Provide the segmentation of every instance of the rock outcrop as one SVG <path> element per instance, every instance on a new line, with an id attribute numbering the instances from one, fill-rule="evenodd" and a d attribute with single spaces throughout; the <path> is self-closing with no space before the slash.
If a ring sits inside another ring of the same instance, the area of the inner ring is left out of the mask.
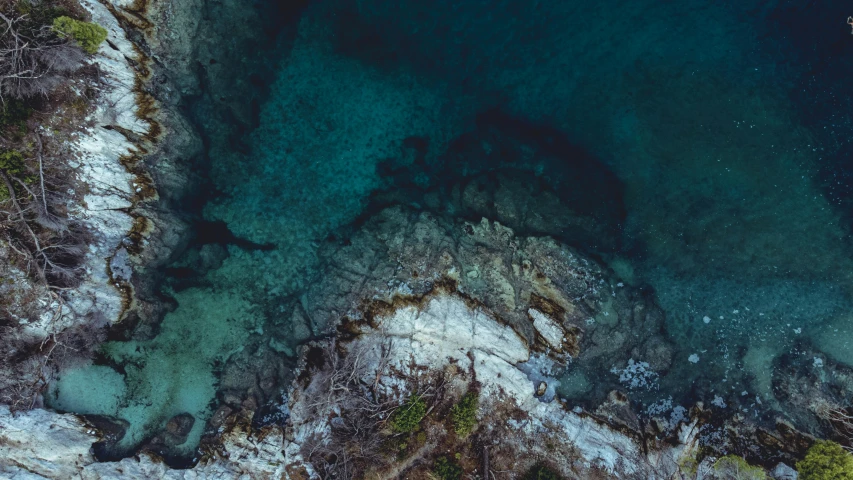
<path id="1" fill-rule="evenodd" d="M 288 308 L 292 313 L 281 322 L 289 328 L 285 336 L 303 341 L 334 329 L 342 317 L 359 320 L 393 304 L 395 298 L 418 298 L 441 284 L 452 283 L 459 294 L 476 301 L 502 319 L 538 350 L 557 350 L 570 355 L 575 361 L 607 371 L 614 367 L 623 368 L 631 358 L 648 363 L 651 370 L 663 374 L 671 365 L 672 348 L 662 336 L 663 313 L 645 293 L 626 286 L 591 259 L 549 237 L 523 237 L 497 222 L 484 219 L 478 222 L 463 221 L 401 207 L 392 207 L 372 217 L 346 243 L 328 242 L 319 252 L 324 265 L 322 276 Z M 550 341 L 543 315 L 547 315 L 570 333 L 561 346 Z M 602 399 L 616 383 L 601 386 L 598 396 Z"/>
<path id="2" fill-rule="evenodd" d="M 643 475 L 647 478 L 665 478 L 675 471 L 682 455 L 690 456 L 697 431 L 694 424 L 683 425 L 677 446 L 663 445 L 645 453 L 639 439 L 603 424 L 580 408 L 574 410 L 557 400 L 545 401 L 537 396 L 537 387 L 555 365 L 567 359 L 556 348 L 547 355 L 536 354 L 536 345 L 550 338 L 558 348 L 574 335 L 559 319 L 543 315 L 529 322 L 537 340 L 533 344 L 481 305 L 472 303 L 470 299 L 440 289 L 415 305 L 405 305 L 376 316 L 367 324 L 353 326 L 348 333 L 356 336 L 350 341 L 340 341 L 335 348 L 345 350 L 344 357 L 356 356 L 362 363 L 361 382 L 381 392 L 378 397 L 398 398 L 400 403 L 408 396 L 438 391 L 431 399 L 432 407 L 440 413 L 443 398 L 459 399 L 467 392 L 476 391 L 479 398 L 478 423 L 470 442 L 489 450 L 490 468 L 499 471 L 526 472 L 542 459 L 547 459 L 548 467 L 565 475 L 599 469 L 621 478 L 631 475 Z M 360 414 L 346 410 L 346 400 L 338 397 L 328 404 L 317 400 L 329 397 L 328 369 L 318 367 L 315 375 L 302 386 L 299 382 L 291 395 L 288 454 L 289 469 L 313 473 L 321 467 L 320 477 L 329 474 L 329 465 L 316 465 L 317 457 L 310 454 L 336 442 L 338 424 L 348 421 L 347 416 Z M 425 435 L 411 459 L 387 468 L 394 473 L 429 470 L 434 457 L 451 449 L 479 462 L 476 449 L 467 450 L 451 441 L 452 422 L 424 419 Z"/>
<path id="3" fill-rule="evenodd" d="M 121 291 L 121 284 L 128 280 L 126 252 L 120 245 L 133 228 L 134 219 L 131 213 L 135 203 L 143 197 L 146 185 L 144 180 L 135 176 L 124 164 L 139 151 L 132 139 L 147 136 L 153 128 L 153 121 L 145 117 L 137 102 L 137 74 L 130 62 L 137 56 L 116 18 L 100 2 L 89 0 L 80 3 L 91 13 L 93 21 L 109 30 L 109 43 L 102 46 L 95 59 L 102 73 L 103 90 L 94 103 L 93 126 L 80 133 L 72 147 L 79 161 L 78 179 L 86 186 L 85 203 L 71 211 L 71 217 L 81 220 L 94 237 L 87 256 L 87 274 L 82 285 L 69 293 L 68 305 L 77 321 L 86 321 L 87 316 L 95 312 L 112 322 L 119 319 L 127 303 L 126 293 Z M 111 271 L 115 271 L 115 278 L 111 278 Z M 45 331 L 52 329 L 44 325 Z M 117 251 L 125 252 L 116 256 Z"/>
<path id="4" fill-rule="evenodd" d="M 591 246 L 624 217 L 621 204 L 567 211 L 564 202 L 578 204 L 580 196 L 528 189 L 532 173 L 520 180 L 510 171 L 494 174 L 470 159 L 489 164 L 492 145 L 524 150 L 491 130 L 479 134 L 493 143 L 475 141 L 459 151 L 460 163 L 480 172 L 470 182 L 450 185 L 451 202 L 426 192 L 421 200 L 435 213 L 457 209 L 455 217 L 397 206 L 365 219 L 345 241 L 333 237 L 319 248 L 320 275 L 300 295 L 276 300 L 281 315 L 253 349 L 233 355 L 222 369 L 219 409 L 214 413 L 196 465 L 188 470 L 173 470 L 150 451 L 115 462 L 97 462 L 91 444 L 110 440 L 106 431 L 78 416 L 37 409 L 15 414 L 0 406 L 0 474 L 15 478 L 311 478 L 369 472 L 381 477 L 426 474 L 443 460 L 480 475 L 485 470 L 524 472 L 541 465 L 573 478 L 599 473 L 618 477 L 667 478 L 685 469 L 712 470 L 714 455 L 694 465 L 699 444 L 722 451 L 736 445 L 730 438 L 748 431 L 756 451 L 774 447 L 787 462 L 811 442 L 781 419 L 776 422 L 778 434 L 707 409 L 654 404 L 640 412 L 634 400 L 655 390 L 659 377 L 672 368 L 674 348 L 663 333 L 663 314 L 646 292 L 627 286 L 597 261 L 548 236 L 518 235 L 508 224 L 528 232 L 556 235 L 570 229 Z M 81 181 L 88 186 L 84 205 L 71 212 L 94 233 L 83 285 L 68 292 L 65 304 L 45 302 L 41 322 L 27 326 L 45 338 L 66 327 L 100 317 L 112 323 L 124 318 L 157 320 L 164 307 L 152 297 L 157 277 L 139 272 L 164 264 L 186 241 L 185 224 L 174 212 L 188 183 L 187 159 L 201 148 L 190 126 L 173 108 L 182 96 L 201 93 L 187 58 L 206 56 L 213 70 L 215 44 L 194 45 L 202 21 L 189 13 L 199 2 L 143 7 L 137 2 L 83 0 L 95 21 L 109 29 L 109 42 L 98 54 L 106 86 L 92 118 L 94 125 L 74 143 Z M 149 445 L 182 445 L 197 419 L 184 412 L 173 417 Z M 779 381 L 805 415 L 817 408 L 818 385 Z M 424 402 L 424 413 L 408 431 L 394 425 L 396 415 L 414 398 Z M 477 398 L 462 429 L 454 411 L 471 394 Z M 574 375 L 573 401 L 561 400 L 559 390 L 566 371 Z M 850 390 L 848 370 L 832 368 L 833 382 Z M 812 365 L 791 363 L 794 374 L 823 366 L 825 359 L 814 356 Z M 360 458 L 341 460 L 351 446 L 363 449 Z M 237 81 L 224 73 L 207 80 L 224 83 Z M 283 366 L 282 358 L 299 361 L 295 372 Z M 615 188 L 608 176 L 599 180 L 601 189 Z M 240 99 L 221 100 L 239 112 Z M 526 196 L 534 197 L 525 208 L 513 208 Z M 606 372 L 588 379 L 583 372 Z M 778 475 L 792 474 L 783 464 Z"/>
<path id="5" fill-rule="evenodd" d="M 698 405 L 689 411 L 661 404 L 638 411 L 631 397 L 641 396 L 671 364 L 671 347 L 660 335 L 660 313 L 645 296 L 622 284 L 592 259 L 547 237 L 521 237 L 497 222 L 455 220 L 396 206 L 371 218 L 347 241 L 330 241 L 320 249 L 326 272 L 286 309 L 281 331 L 270 331 L 269 347 L 252 350 L 257 363 L 298 351 L 299 366 L 277 381 L 291 381 L 285 397 L 275 402 L 275 379 L 264 377 L 241 390 L 225 374 L 222 381 L 225 400 L 210 420 L 217 433 L 204 438 L 196 466 L 187 470 L 171 470 L 157 455 L 147 452 L 116 462 L 96 462 L 89 446 L 106 435 L 75 416 L 36 410 L 15 415 L 0 411 L 0 443 L 6 451 L 0 462 L 0 472 L 62 479 L 70 472 L 85 479 L 146 478 L 313 478 L 343 472 L 367 472 L 383 477 L 425 474 L 455 454 L 459 468 L 478 473 L 486 469 L 520 472 L 543 466 L 573 478 L 598 472 L 615 477 L 665 478 L 685 469 L 712 471 L 714 454 L 695 462 L 699 445 L 725 452 L 748 440 L 771 461 L 790 461 L 811 441 L 782 421 L 774 433 L 735 416 L 730 418 Z M 607 365 L 612 373 L 592 379 L 588 404 L 560 399 L 560 381 L 569 373 L 588 367 L 599 372 Z M 411 398 L 424 398 L 424 413 L 411 431 L 398 431 L 393 419 Z M 167 426 L 162 442 L 181 442 L 191 419 L 178 415 Z M 470 394 L 476 398 L 464 429 L 456 425 L 454 409 Z M 369 452 L 341 464 L 340 453 L 356 447 Z M 36 444 L 54 445 L 49 452 L 25 447 Z M 292 346 L 276 343 L 289 335 L 297 338 Z M 352 437 L 356 423 L 368 437 Z"/>
<path id="6" fill-rule="evenodd" d="M 350 340 L 339 343 L 350 355 L 360 354 L 365 383 L 376 384 L 390 396 L 402 399 L 412 394 L 413 377 L 422 377 L 421 389 L 441 379 L 446 396 L 458 396 L 476 386 L 482 400 L 477 412 L 479 441 L 489 438 L 493 469 L 520 471 L 530 468 L 537 458 L 549 458 L 549 466 L 563 471 L 601 469 L 617 474 L 650 473 L 649 478 L 660 478 L 677 467 L 680 456 L 692 453 L 695 431 L 692 425 L 682 426 L 682 443 L 675 447 L 666 445 L 646 455 L 636 438 L 606 426 L 581 411 L 574 412 L 558 401 L 544 402 L 535 396 L 536 384 L 519 365 L 530 361 L 534 346 L 510 326 L 464 296 L 439 289 L 416 304 L 404 304 L 375 315 L 370 322 L 349 326 Z M 331 398 L 325 373 L 306 362 L 303 366 L 303 380 L 296 383 L 290 397 L 290 420 L 284 428 L 274 426 L 256 431 L 234 422 L 218 439 L 219 445 L 191 471 L 171 471 L 148 454 L 114 463 L 95 463 L 88 446 L 94 439 L 94 430 L 75 417 L 38 410 L 6 418 L 5 430 L 18 433 L 0 438 L 9 448 L 12 465 L 3 465 L 7 472 L 25 471 L 47 478 L 78 476 L 87 479 L 126 478 L 136 476 L 167 478 L 217 478 L 246 475 L 250 478 L 295 478 L 316 473 L 316 467 L 305 457 L 312 448 L 310 441 L 322 443 L 330 437 L 340 405 L 332 401 L 319 405 L 316 399 Z M 551 318 L 548 334 L 558 343 L 573 335 L 556 320 Z M 55 445 L 47 456 L 40 448 L 22 453 L 22 445 L 34 443 Z M 419 458 L 429 458 L 439 447 L 428 443 L 418 451 Z M 430 431 L 427 443 L 446 435 L 439 424 Z M 38 422 L 43 427 L 28 431 L 27 426 Z M 530 331 L 543 335 L 534 325 Z M 572 446 L 554 450 L 553 445 Z"/>
<path id="7" fill-rule="evenodd" d="M 11 414 L 7 406 L 0 406 L 0 473 L 7 478 L 74 478 L 84 466 L 94 463 L 94 458 L 91 452 L 91 445 L 98 437 L 95 431 L 79 418 L 73 415 L 60 415 L 49 411 L 37 409 L 19 414 Z"/>
<path id="8" fill-rule="evenodd" d="M 655 322 L 642 297 L 632 296 L 593 261 L 550 238 L 517 237 L 511 229 L 485 219 L 478 223 L 456 221 L 400 207 L 389 209 L 372 218 L 344 246 L 333 241 L 322 249 L 326 273 L 291 306 L 292 332 L 310 343 L 301 347 L 300 366 L 277 423 L 258 430 L 249 426 L 252 412 L 223 406 L 215 417 L 225 416 L 218 436 L 207 441 L 202 459 L 192 471 L 169 471 L 151 455 L 109 463 L 95 463 L 90 454 L 69 468 L 77 468 L 84 478 L 115 478 L 128 472 L 172 478 L 245 474 L 260 478 L 317 473 L 321 469 L 306 452 L 330 439 L 336 413 L 344 407 L 331 400 L 318 405 L 317 398 L 335 399 L 327 380 L 328 374 L 315 359 L 331 353 L 329 340 L 313 340 L 335 332 L 335 350 L 362 358 L 359 376 L 395 406 L 414 393 L 442 390 L 433 407 L 440 410 L 469 390 L 479 392 L 477 442 L 487 442 L 495 468 L 526 469 L 534 458 L 552 457 L 552 467 L 562 470 L 598 468 L 613 472 L 641 472 L 643 468 L 670 469 L 682 455 L 692 452 L 695 430 L 688 420 L 673 427 L 673 438 L 682 440 L 676 448 L 662 442 L 648 455 L 642 451 L 641 430 L 624 429 L 630 418 L 609 427 L 599 414 L 564 404 L 554 398 L 555 374 L 569 364 L 606 356 L 611 360 L 645 352 L 643 340 L 601 341 L 619 331 L 637 328 L 636 322 Z M 449 432 L 440 420 L 431 421 L 428 436 L 408 461 L 388 468 L 398 473 L 430 463 Z M 55 421 L 76 422 L 82 433 L 89 427 L 71 417 L 41 412 L 37 414 L 56 417 Z M 557 454 L 548 445 L 573 445 Z M 30 412 L 9 421 L 27 423 Z M 600 386 L 618 386 L 616 376 Z M 655 360 L 664 369 L 669 358 Z M 499 454 L 511 451 L 525 453 L 517 456 Z"/>
<path id="9" fill-rule="evenodd" d="M 63 290 L 63 301 L 41 301 L 43 311 L 38 320 L 26 326 L 29 335 L 52 336 L 71 326 L 87 323 L 117 322 L 138 306 L 134 283 L 146 283 L 133 273 L 138 267 L 153 268 L 165 262 L 185 238 L 186 224 L 162 202 L 160 191 L 166 191 L 172 201 L 187 187 L 187 173 L 181 170 L 178 159 L 168 158 L 177 149 L 186 157 L 198 151 L 199 141 L 186 121 L 176 110 L 176 105 L 159 103 L 151 91 L 151 60 L 137 42 L 131 41 L 129 35 L 138 36 L 138 31 L 127 31 L 124 2 L 100 2 L 96 0 L 80 0 L 94 22 L 108 30 L 108 38 L 91 60 L 100 73 L 97 82 L 84 79 L 78 88 L 90 88 L 97 92 L 92 101 L 93 111 L 67 143 L 72 155 L 68 164 L 82 193 L 82 203 L 69 205 L 69 217 L 85 230 L 90 239 L 84 261 L 82 281 L 77 287 Z M 96 315 L 102 322 L 92 322 Z"/>
<path id="10" fill-rule="evenodd" d="M 81 75 L 70 80 L 69 88 L 84 92 L 91 105 L 75 106 L 87 116 L 70 122 L 58 115 L 47 116 L 36 133 L 63 155 L 73 187 L 67 206 L 68 220 L 85 240 L 78 280 L 57 290 L 30 279 L 25 272 L 3 266 L 15 281 L 15 298 L 10 299 L 15 308 L 8 311 L 13 322 L 4 325 L 4 338 L 11 349 L 3 366 L 3 399 L 19 409 L 42 405 L 40 392 L 53 376 L 59 362 L 86 355 L 104 337 L 103 328 L 130 317 L 158 319 L 165 307 L 160 299 L 152 300 L 156 278 L 152 271 L 167 261 L 187 238 L 186 226 L 174 204 L 188 185 L 187 164 L 177 155 L 192 156 L 199 151 L 200 140 L 163 91 L 170 83 L 161 78 L 153 85 L 155 68 L 140 32 L 126 20 L 132 7 L 121 1 L 80 0 L 81 7 L 108 32 L 106 40 L 89 60 L 87 71 L 98 75 Z M 25 312 L 16 316 L 13 310 Z"/>

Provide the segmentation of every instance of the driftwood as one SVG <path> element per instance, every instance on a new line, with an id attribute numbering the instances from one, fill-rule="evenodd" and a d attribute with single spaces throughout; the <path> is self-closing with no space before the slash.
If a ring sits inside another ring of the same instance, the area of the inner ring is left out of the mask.
<path id="1" fill-rule="evenodd" d="M 483 474 L 486 479 L 490 478 L 490 470 L 489 451 L 488 446 L 484 444 L 483 449 Z"/>

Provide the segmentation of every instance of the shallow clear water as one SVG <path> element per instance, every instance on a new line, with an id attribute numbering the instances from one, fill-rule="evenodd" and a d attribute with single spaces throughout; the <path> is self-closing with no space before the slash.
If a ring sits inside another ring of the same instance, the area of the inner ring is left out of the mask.
<path id="1" fill-rule="evenodd" d="M 222 366 L 232 354 L 271 337 L 285 357 L 311 333 L 275 323 L 281 306 L 322 273 L 316 257 L 317 244 L 331 234 L 341 237 L 366 209 L 377 208 L 376 191 L 414 201 L 464 177 L 509 167 L 529 172 L 578 205 L 587 204 L 608 226 L 596 241 L 568 232 L 560 238 L 600 257 L 630 286 L 650 286 L 666 315 L 666 334 L 677 346 L 673 367 L 646 400 L 671 397 L 683 402 L 716 396 L 765 398 L 765 413 L 773 410 L 771 374 L 781 355 L 816 348 L 834 360 L 853 365 L 853 325 L 851 295 L 853 264 L 849 239 L 853 131 L 849 79 L 853 77 L 853 42 L 841 1 L 802 6 L 782 1 L 681 2 L 639 1 L 425 1 L 315 1 L 300 16 L 296 34 L 268 52 L 266 67 L 275 72 L 254 129 L 242 136 L 240 149 L 214 144 L 209 153 L 211 184 L 219 194 L 204 203 L 204 218 L 225 223 L 233 235 L 268 249 L 197 244 L 176 265 L 196 270 L 193 282 L 177 279 L 167 287 L 179 306 L 165 318 L 156 339 L 106 344 L 105 356 L 122 374 L 98 365 L 64 376 L 58 383 L 57 409 L 119 416 L 133 425 L 123 445 L 131 448 L 177 413 L 191 412 L 197 419 L 191 438 L 177 452 L 190 455 L 215 402 Z M 459 158 L 459 138 L 471 133 L 495 107 L 514 122 L 503 121 L 509 134 L 559 138 L 587 151 L 585 170 L 568 169 L 556 149 L 539 157 L 492 163 Z M 610 372 L 569 371 L 562 381 L 562 395 L 583 402 L 591 379 Z M 203 101 L 194 109 L 204 133 L 214 136 L 228 126 L 209 119 Z M 417 159 L 405 145 L 414 136 L 428 145 Z M 616 178 L 593 189 L 587 184 L 591 173 Z M 101 390 L 94 395 L 81 394 L 96 383 Z"/>

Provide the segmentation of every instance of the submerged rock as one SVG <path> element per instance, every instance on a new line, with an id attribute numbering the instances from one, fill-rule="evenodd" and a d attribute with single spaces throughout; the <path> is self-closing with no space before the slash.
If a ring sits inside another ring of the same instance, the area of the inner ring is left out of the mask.
<path id="1" fill-rule="evenodd" d="M 191 470 L 169 470 L 156 455 L 160 448 L 181 444 L 197 420 L 186 414 L 174 416 L 141 456 L 98 464 L 92 455 L 55 459 L 57 471 L 77 471 L 85 478 L 124 478 L 129 475 L 169 478 L 216 478 L 246 475 L 258 478 L 324 478 L 336 475 L 394 477 L 426 473 L 449 450 L 459 454 L 459 469 L 477 473 L 484 463 L 482 446 L 487 446 L 489 469 L 524 473 L 545 457 L 550 469 L 569 475 L 601 469 L 616 477 L 667 478 L 692 462 L 700 445 L 718 453 L 746 448 L 762 457 L 793 461 L 810 440 L 781 420 L 772 432 L 727 409 L 673 406 L 671 399 L 640 410 L 635 400 L 653 392 L 661 374 L 671 367 L 673 347 L 661 335 L 662 313 L 646 295 L 625 286 L 592 259 L 548 237 L 523 237 L 497 222 L 456 220 L 397 206 L 372 217 L 346 242 L 329 241 L 319 250 L 325 272 L 284 310 L 283 332 L 266 332 L 277 341 L 264 341 L 231 357 L 222 368 L 222 401 L 208 425 L 217 431 L 203 440 L 198 462 Z M 0 415 L 11 426 L 31 423 L 30 414 L 69 424 L 72 431 L 44 442 L 69 442 L 61 448 L 87 450 L 97 431 L 71 416 L 38 411 L 18 416 Z M 579 379 L 587 372 L 613 371 L 588 381 L 586 402 L 559 397 L 560 374 L 565 370 Z M 15 465 L 0 460 L 0 468 L 41 472 L 37 456 L 31 462 L 13 445 Z M 274 401 L 284 378 L 294 378 L 284 397 Z M 344 465 L 338 459 L 355 448 L 362 452 Z M 293 353 L 299 365 L 287 374 Z M 410 407 L 419 413 L 401 420 Z"/>
<path id="2" fill-rule="evenodd" d="M 336 332 L 337 341 L 313 343 L 299 353 L 300 365 L 278 424 L 254 430 L 248 425 L 255 410 L 275 393 L 276 374 L 244 375 L 247 370 L 258 369 L 257 359 L 276 368 L 287 349 L 280 345 L 236 355 L 224 366 L 228 405 L 214 415 L 220 434 L 205 441 L 205 453 L 193 472 L 205 476 L 224 471 L 266 476 L 298 471 L 319 472 L 325 468 L 307 451 L 334 447 L 334 428 L 349 421 L 341 416 L 350 405 L 334 403 L 338 392 L 328 384 L 329 366 L 352 361 L 353 352 L 360 352 L 359 384 L 371 386 L 371 402 L 382 398 L 389 409 L 373 419 L 376 438 L 384 439 L 391 411 L 411 394 L 429 394 L 431 408 L 447 412 L 467 392 L 478 393 L 477 411 L 469 413 L 464 427 L 450 427 L 435 414 L 424 421 L 430 424 L 416 450 L 406 447 L 410 460 L 382 467 L 388 475 L 419 468 L 413 459 L 433 459 L 431 442 L 438 441 L 452 428 L 491 444 L 493 466 L 500 463 L 494 455 L 503 450 L 527 453 L 501 468 L 528 468 L 527 460 L 546 455 L 548 446 L 570 443 L 577 448 L 555 457 L 556 468 L 567 471 L 577 462 L 614 471 L 631 471 L 643 455 L 635 436 L 642 433 L 632 421 L 633 433 L 622 433 L 556 402 L 545 379 L 564 367 L 607 356 L 608 363 L 627 356 L 630 347 L 646 352 L 643 341 L 623 334 L 620 342 L 599 342 L 595 338 L 636 328 L 636 323 L 653 328 L 659 322 L 643 299 L 615 288 L 609 273 L 578 252 L 549 238 L 517 237 L 511 229 L 492 221 L 465 222 L 398 207 L 383 211 L 368 222 L 345 246 L 331 242 L 320 249 L 326 272 L 292 306 L 292 321 L 283 324 L 306 325 L 301 340 Z M 98 478 L 116 476 L 118 471 L 164 472 L 149 454 L 138 459 L 87 465 L 83 469 Z M 168 422 L 163 433 L 147 448 L 181 443 L 193 422 L 189 415 L 179 415 Z M 656 461 L 685 454 L 684 448 L 665 446 L 653 454 Z M 253 454 L 233 460 L 226 453 L 248 444 Z M 608 389 L 619 386 L 614 379 L 595 388 Z M 548 442 L 527 441 L 543 435 L 550 437 Z M 258 445 L 276 439 L 268 448 Z M 385 373 L 369 375 L 379 367 Z"/>
<path id="3" fill-rule="evenodd" d="M 495 109 L 487 109 L 476 116 L 476 127 L 455 137 L 443 152 L 433 152 L 437 159 L 431 162 L 422 157 L 427 153 L 429 144 L 426 139 L 415 140 L 416 159 L 407 165 L 405 153 L 401 157 L 402 165 L 395 165 L 391 159 L 378 167 L 390 185 L 373 194 L 373 204 L 381 206 L 392 204 L 415 204 L 439 214 L 449 214 L 474 221 L 487 217 L 526 235 L 549 235 L 571 245 L 600 252 L 614 252 L 619 246 L 621 228 L 625 221 L 624 185 L 602 161 L 580 146 L 573 143 L 558 129 Z M 406 140 L 402 150 L 408 151 Z"/>
<path id="4" fill-rule="evenodd" d="M 190 414 L 186 413 L 182 413 L 174 417 L 167 422 L 165 429 L 166 439 L 166 443 L 176 445 L 180 444 L 186 441 L 187 437 L 195 422 L 195 418 Z"/>

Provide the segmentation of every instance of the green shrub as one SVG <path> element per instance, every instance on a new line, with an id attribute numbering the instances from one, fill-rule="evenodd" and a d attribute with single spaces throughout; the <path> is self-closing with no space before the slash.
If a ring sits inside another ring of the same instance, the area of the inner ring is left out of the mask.
<path id="1" fill-rule="evenodd" d="M 100 45 L 107 37 L 107 31 L 99 25 L 93 23 L 78 21 L 66 16 L 61 16 L 53 20 L 53 27 L 56 32 L 63 36 L 73 38 L 87 53 L 92 54 L 96 53 Z"/>
<path id="2" fill-rule="evenodd" d="M 0 170 L 9 175 L 18 176 L 26 172 L 26 168 L 23 155 L 18 150 L 8 150 L 6 151 L 0 152 Z"/>
<path id="3" fill-rule="evenodd" d="M 796 464 L 801 480 L 853 480 L 853 455 L 843 449 L 839 444 L 829 441 L 818 441 L 809 449 L 805 458 Z"/>
<path id="4" fill-rule="evenodd" d="M 0 109 L 0 128 L 5 128 L 11 126 L 16 126 L 20 128 L 25 128 L 25 123 L 32 112 L 32 109 L 30 108 L 21 100 L 10 97 L 8 97 Z"/>
<path id="5" fill-rule="evenodd" d="M 395 411 L 391 418 L 391 426 L 393 430 L 399 433 L 408 433 L 414 431 L 419 425 L 426 413 L 426 404 L 420 395 L 412 395 Z"/>
<path id="6" fill-rule="evenodd" d="M 457 435 L 464 437 L 472 432 L 477 421 L 476 416 L 478 408 L 478 402 L 479 398 L 477 392 L 469 392 L 463 396 L 457 404 L 452 407 L 451 412 L 451 418 Z"/>
<path id="7" fill-rule="evenodd" d="M 533 467 L 524 475 L 523 480 L 560 480 L 562 477 L 551 469 L 545 466 L 540 464 Z"/>
<path id="8" fill-rule="evenodd" d="M 0 171 L 6 174 L 18 177 L 23 181 L 30 184 L 33 180 L 32 176 L 26 175 L 27 171 L 23 155 L 18 151 L 14 150 L 0 151 Z M 0 181 L 0 201 L 5 201 L 11 198 L 10 193 L 4 182 Z"/>
<path id="9" fill-rule="evenodd" d="M 714 465 L 715 472 L 724 478 L 734 480 L 766 480 L 767 477 L 765 471 L 759 467 L 749 465 L 742 457 L 734 455 L 728 455 L 717 460 Z"/>
<path id="10" fill-rule="evenodd" d="M 457 480 L 461 479 L 463 471 L 459 465 L 454 461 L 444 456 L 437 458 L 434 467 L 433 472 L 440 480 Z"/>
<path id="11" fill-rule="evenodd" d="M 682 457 L 677 463 L 680 472 L 685 475 L 689 478 L 694 478 L 697 476 L 699 463 L 695 457 L 691 455 Z"/>

